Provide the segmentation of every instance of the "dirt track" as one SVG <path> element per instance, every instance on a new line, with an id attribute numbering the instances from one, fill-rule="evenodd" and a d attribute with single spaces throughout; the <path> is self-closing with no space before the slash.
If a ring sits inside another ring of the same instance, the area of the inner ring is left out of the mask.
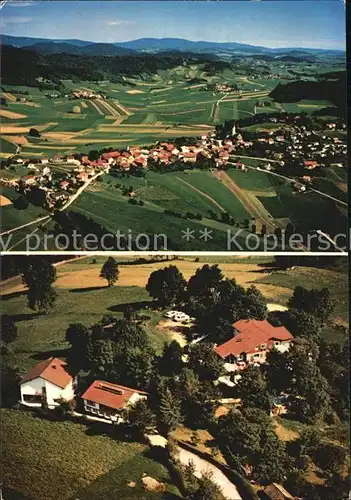
<path id="1" fill-rule="evenodd" d="M 184 183 L 192 189 L 197 192 L 201 195 L 206 198 L 218 208 L 223 212 L 226 212 L 226 210 L 213 198 L 207 194 L 195 187 L 194 186 L 183 179 L 177 176 L 176 178 Z"/>
<path id="2" fill-rule="evenodd" d="M 248 191 L 241 189 L 229 176 L 225 171 L 219 171 L 213 174 L 224 183 L 224 185 L 241 201 L 248 213 L 250 213 L 252 217 L 255 217 L 256 221 L 262 224 L 265 224 L 269 232 L 270 231 L 274 231 L 275 227 L 274 223 L 269 213 L 265 208 L 261 202 L 252 194 Z"/>

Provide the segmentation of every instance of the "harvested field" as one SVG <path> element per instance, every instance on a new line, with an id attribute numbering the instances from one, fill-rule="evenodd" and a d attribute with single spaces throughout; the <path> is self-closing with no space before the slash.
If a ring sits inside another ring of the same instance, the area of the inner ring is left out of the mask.
<path id="1" fill-rule="evenodd" d="M 6 92 L 2 93 L 3 97 L 4 97 L 10 101 L 14 102 L 16 101 L 16 97 L 13 94 L 9 93 L 4 93 Z"/>
<path id="2" fill-rule="evenodd" d="M 230 278 L 235 278 L 239 284 L 247 287 L 254 283 L 257 287 L 265 296 L 270 301 L 275 303 L 278 302 L 285 304 L 292 294 L 292 290 L 282 286 L 261 283 L 255 281 L 262 279 L 262 268 L 256 264 L 244 264 L 236 262 L 232 263 L 221 263 L 220 266 L 224 275 Z M 65 270 L 66 265 L 64 264 L 58 267 L 58 277 L 54 287 L 66 289 L 88 289 L 94 287 L 104 287 L 105 283 L 98 275 L 102 264 L 98 263 L 95 265 L 90 265 L 85 268 L 76 270 Z M 151 273 L 157 269 L 164 268 L 167 263 L 163 262 L 156 262 L 148 264 L 120 265 L 120 274 L 118 282 L 116 284 L 117 287 L 129 286 L 145 287 Z M 199 263 L 188 261 L 174 260 L 171 264 L 178 267 L 183 274 L 185 279 L 189 279 L 195 272 L 200 267 L 206 263 L 205 261 Z M 7 284 L 3 282 L 2 295 L 25 290 L 20 277 L 10 280 Z M 212 265 L 212 261 L 207 262 Z"/>
<path id="3" fill-rule="evenodd" d="M 12 119 L 18 119 L 25 118 L 28 116 L 23 114 L 13 112 L 9 110 L 1 109 L 0 112 L 0 117 L 2 117 Z"/>
<path id="4" fill-rule="evenodd" d="M 7 135 L 4 139 L 7 141 L 17 145 L 27 145 L 28 143 L 28 141 L 26 137 L 17 135 L 11 136 L 13 135 Z"/>
<path id="5" fill-rule="evenodd" d="M 4 196 L 0 194 L 0 206 L 3 207 L 7 206 L 13 204 L 11 203 L 13 202 Z"/>
<path id="6" fill-rule="evenodd" d="M 130 94 L 142 94 L 145 92 L 140 90 L 134 89 L 131 90 L 127 90 L 127 93 Z"/>
<path id="7" fill-rule="evenodd" d="M 274 222 L 271 215 L 265 208 L 261 202 L 253 195 L 250 192 L 242 190 L 228 175 L 225 171 L 217 171 L 214 175 L 223 182 L 226 186 L 242 203 L 246 209 L 256 220 L 266 225 L 269 230 L 273 231 L 275 227 Z"/>
<path id="8" fill-rule="evenodd" d="M 5 134 L 23 134 L 28 133 L 31 127 L 29 126 L 25 126 L 5 125 L 1 125 L 0 128 L 0 133 Z"/>
<path id="9" fill-rule="evenodd" d="M 89 101 L 90 105 L 93 106 L 98 113 L 100 115 L 104 115 L 104 113 L 97 104 L 93 101 Z"/>

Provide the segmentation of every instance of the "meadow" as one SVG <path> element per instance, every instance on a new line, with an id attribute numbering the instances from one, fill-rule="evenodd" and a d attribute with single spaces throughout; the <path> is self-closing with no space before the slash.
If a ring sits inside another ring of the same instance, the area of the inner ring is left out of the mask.
<path id="1" fill-rule="evenodd" d="M 6 462 L 2 468 L 4 493 L 9 500 L 71 500 L 76 498 L 96 500 L 103 498 L 107 500 L 118 498 L 128 500 L 148 500 L 180 498 L 179 490 L 172 483 L 167 470 L 163 465 L 148 457 L 148 447 L 139 443 L 122 441 L 117 438 L 112 438 L 98 424 L 88 425 L 70 421 L 61 422 L 46 420 L 23 410 L 2 409 L 2 427 L 7 431 L 1 433 L 2 450 L 6 457 Z M 142 486 L 141 480 L 144 474 L 152 477 L 165 484 L 166 493 L 146 492 Z M 135 486 L 131 487 L 127 485 L 134 482 Z"/>
<path id="2" fill-rule="evenodd" d="M 328 287 L 337 301 L 333 319 L 336 323 L 345 325 L 347 321 L 347 272 L 333 269 L 319 269 L 299 266 L 286 272 L 274 270 L 269 264 L 273 257 L 199 257 L 200 263 L 194 257 L 190 257 L 167 261 L 144 260 L 140 262 L 135 258 L 117 258 L 120 266 L 120 277 L 115 287 L 109 288 L 104 280 L 99 277 L 101 267 L 106 258 L 92 256 L 66 262 L 57 267 L 57 280 L 54 285 L 58 295 L 54 308 L 48 315 L 38 315 L 27 307 L 26 291 L 19 276 L 2 283 L 2 312 L 13 316 L 18 328 L 18 337 L 11 352 L 5 356 L 6 360 L 19 367 L 21 375 L 40 359 L 44 359 L 51 355 L 65 357 L 68 346 L 65 340 L 65 332 L 70 323 L 81 322 L 87 326 L 93 325 L 106 315 L 121 317 L 126 304 L 130 304 L 149 317 L 143 324 L 156 351 L 160 353 L 165 342 L 172 340 L 172 332 L 157 327 L 163 313 L 150 309 L 151 299 L 145 289 L 149 276 L 154 270 L 170 265 L 176 265 L 187 280 L 195 273 L 196 269 L 206 263 L 218 263 L 224 274 L 246 287 L 254 283 L 270 303 L 286 305 L 296 285 L 302 285 L 308 288 L 317 288 Z"/>

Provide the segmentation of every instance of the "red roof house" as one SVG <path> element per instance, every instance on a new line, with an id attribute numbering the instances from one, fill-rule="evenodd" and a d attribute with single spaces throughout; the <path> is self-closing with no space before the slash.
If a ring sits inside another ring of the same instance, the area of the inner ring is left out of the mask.
<path id="1" fill-rule="evenodd" d="M 267 352 L 273 348 L 275 348 L 283 352 L 288 349 L 293 337 L 289 331 L 283 326 L 276 327 L 272 325 L 266 320 L 261 321 L 260 320 L 240 320 L 233 324 L 237 334 L 232 338 L 215 349 L 218 354 L 229 363 L 235 363 L 238 361 L 243 361 L 247 363 L 259 362 L 260 363 L 265 362 Z"/>
<path id="2" fill-rule="evenodd" d="M 66 368 L 66 362 L 58 358 L 52 357 L 40 362 L 31 369 L 22 379 L 20 383 L 21 400 L 21 404 L 28 406 L 40 406 L 44 397 L 50 408 L 57 406 L 60 400 L 70 400 L 74 398 L 74 379 L 68 372 Z"/>
<path id="3" fill-rule="evenodd" d="M 148 397 L 146 392 L 120 385 L 110 383 L 104 381 L 96 380 L 88 388 L 81 397 L 83 399 L 85 411 L 106 419 L 114 421 L 122 421 L 120 414 L 126 407 L 135 403 L 140 399 L 144 399 Z"/>

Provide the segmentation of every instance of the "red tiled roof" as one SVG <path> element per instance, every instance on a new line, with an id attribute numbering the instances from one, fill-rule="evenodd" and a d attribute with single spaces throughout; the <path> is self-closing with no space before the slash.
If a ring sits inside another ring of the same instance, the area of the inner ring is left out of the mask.
<path id="1" fill-rule="evenodd" d="M 240 320 L 233 324 L 234 328 L 239 332 L 236 336 L 216 348 L 216 352 L 223 358 L 224 358 L 231 354 L 237 356 L 244 352 L 246 353 L 255 352 L 255 348 L 264 343 L 268 344 L 268 346 L 275 340 L 285 341 L 294 339 L 289 331 L 284 326 L 275 327 L 266 320 L 261 321 L 257 320 Z"/>
<path id="2" fill-rule="evenodd" d="M 124 409 L 133 394 L 138 393 L 138 394 L 147 395 L 146 392 L 119 385 L 113 384 L 105 381 L 95 380 L 81 397 L 84 399 L 115 409 Z"/>
<path id="3" fill-rule="evenodd" d="M 317 165 L 317 161 L 304 161 L 304 165 L 307 166 L 312 166 Z"/>
<path id="4" fill-rule="evenodd" d="M 21 384 L 32 380 L 40 377 L 55 385 L 59 387 L 64 388 L 72 381 L 72 376 L 65 370 L 66 362 L 58 358 L 52 357 L 48 359 L 40 362 L 31 369 L 21 380 Z"/>
<path id="5" fill-rule="evenodd" d="M 102 157 L 103 159 L 116 158 L 120 156 L 122 154 L 118 151 L 111 151 L 113 152 L 109 152 L 103 153 Z"/>

